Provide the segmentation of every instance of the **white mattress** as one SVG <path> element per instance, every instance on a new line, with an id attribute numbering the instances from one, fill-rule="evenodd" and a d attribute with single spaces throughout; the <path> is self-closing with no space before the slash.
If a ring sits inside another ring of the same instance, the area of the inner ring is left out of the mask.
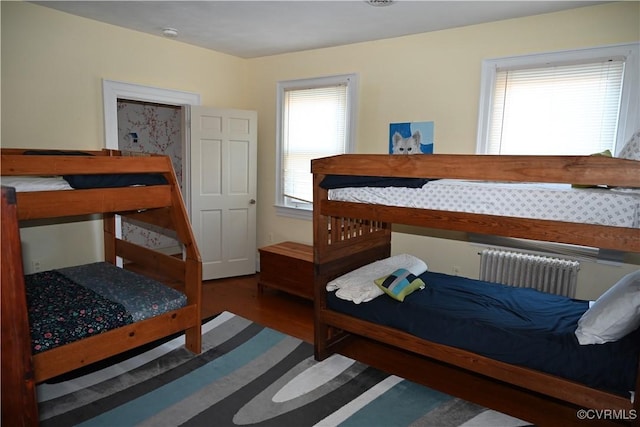
<path id="1" fill-rule="evenodd" d="M 73 189 L 66 180 L 59 176 L 50 177 L 28 176 L 2 176 L 0 180 L 2 185 L 7 186 L 14 187 L 16 192 L 48 191 L 67 190 L 71 190 Z"/>
<path id="2" fill-rule="evenodd" d="M 443 179 L 429 182 L 420 188 L 378 187 L 342 188 L 329 190 L 329 199 L 334 200 L 451 211 L 498 215 L 504 216 L 586 223 L 623 227 L 640 228 L 640 191 L 624 189 L 603 189 L 597 188 L 583 189 L 573 188 L 568 184 L 524 183 L 504 183 Z"/>

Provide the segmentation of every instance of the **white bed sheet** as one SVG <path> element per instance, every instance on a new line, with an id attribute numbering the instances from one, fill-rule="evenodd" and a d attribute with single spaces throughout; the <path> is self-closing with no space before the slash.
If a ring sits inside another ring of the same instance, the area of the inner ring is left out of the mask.
<path id="1" fill-rule="evenodd" d="M 442 179 L 428 182 L 421 188 L 377 187 L 343 188 L 329 190 L 329 199 L 334 200 L 419 208 L 537 219 L 541 219 L 624 227 L 640 228 L 640 192 L 635 190 L 627 191 L 623 189 L 573 188 L 568 184 L 524 183 L 498 183 L 494 182 Z"/>

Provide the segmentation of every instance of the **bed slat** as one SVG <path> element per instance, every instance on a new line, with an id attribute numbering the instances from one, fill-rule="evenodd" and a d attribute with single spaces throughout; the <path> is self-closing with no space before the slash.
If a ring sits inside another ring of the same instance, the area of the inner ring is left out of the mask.
<path id="1" fill-rule="evenodd" d="M 148 269 L 153 272 L 181 282 L 184 280 L 185 270 L 185 264 L 182 259 L 155 251 L 125 240 L 116 239 L 116 255 L 136 264 L 143 265 Z"/>
<path id="2" fill-rule="evenodd" d="M 140 157 L 111 156 L 107 155 L 81 156 L 62 156 L 14 155 L 5 154 L 4 148 L 0 159 L 2 166 L 2 175 L 26 176 L 30 175 L 35 176 L 94 174 L 158 173 L 168 173 L 171 169 L 170 159 L 165 156 L 150 156 L 144 157 L 144 162 L 140 162 Z"/>
<path id="3" fill-rule="evenodd" d="M 357 218 L 370 218 L 381 221 L 468 232 L 566 243 L 624 251 L 640 252 L 640 229 L 564 222 L 500 216 L 410 208 L 324 200 L 320 202 L 320 212 L 325 216 L 344 215 L 346 208 L 349 214 Z"/>
<path id="4" fill-rule="evenodd" d="M 34 192 L 18 193 L 18 214 L 19 220 L 24 220 L 82 215 L 110 212 L 122 212 L 171 206 L 172 202 L 170 186 L 165 185 L 156 186 L 95 189 L 59 191 Z"/>
<path id="5" fill-rule="evenodd" d="M 184 308 L 161 314 L 157 316 L 115 329 L 58 347 L 33 355 L 33 361 L 36 382 L 41 382 L 67 372 L 71 370 L 86 366 L 123 351 L 157 340 L 159 336 L 167 336 L 184 330 L 192 325 L 194 316 L 199 316 L 198 308 L 194 305 L 190 305 Z"/>
<path id="6" fill-rule="evenodd" d="M 500 181 L 567 183 L 585 185 L 600 185 L 605 184 L 624 187 L 640 187 L 640 165 L 638 161 L 600 156 L 526 156 L 504 155 L 464 155 L 442 154 L 405 156 L 376 154 L 345 154 L 312 160 L 312 173 L 326 174 L 428 178 L 443 178 Z"/>
<path id="7" fill-rule="evenodd" d="M 136 221 L 140 221 L 157 226 L 158 227 L 170 230 L 175 230 L 175 227 L 172 221 L 170 214 L 170 210 L 167 208 L 156 208 L 158 209 L 146 210 L 139 212 L 134 212 L 122 214 L 127 218 Z"/>

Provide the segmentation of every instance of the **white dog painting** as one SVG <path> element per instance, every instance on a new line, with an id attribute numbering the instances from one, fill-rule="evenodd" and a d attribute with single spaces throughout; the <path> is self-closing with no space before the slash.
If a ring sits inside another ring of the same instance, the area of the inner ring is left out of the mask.
<path id="1" fill-rule="evenodd" d="M 434 127 L 434 122 L 405 122 L 401 123 L 390 123 L 389 130 L 389 154 L 400 155 L 432 154 L 434 145 L 433 141 Z"/>
<path id="2" fill-rule="evenodd" d="M 399 132 L 394 132 L 392 139 L 392 154 L 400 154 L 404 155 L 421 154 L 421 150 L 420 146 L 421 142 L 421 134 L 419 130 L 417 130 L 409 137 L 402 137 Z"/>

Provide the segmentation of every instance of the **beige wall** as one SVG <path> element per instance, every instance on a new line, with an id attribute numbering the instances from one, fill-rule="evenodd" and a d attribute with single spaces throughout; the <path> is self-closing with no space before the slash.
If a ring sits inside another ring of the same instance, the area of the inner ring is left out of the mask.
<path id="1" fill-rule="evenodd" d="M 487 58 L 602 45 L 640 40 L 640 8 L 638 2 L 623 2 L 576 9 L 569 11 L 360 44 L 247 60 L 61 13 L 41 6 L 18 2 L 2 2 L 2 145 L 16 147 L 101 148 L 104 144 L 101 78 L 200 93 L 203 105 L 257 110 L 259 119 L 258 176 L 258 243 L 263 246 L 271 241 L 293 240 L 310 243 L 312 239 L 311 222 L 275 216 L 273 205 L 275 194 L 275 110 L 276 81 L 355 72 L 360 75 L 360 104 L 357 131 L 357 150 L 362 153 L 385 152 L 389 122 L 402 121 L 435 121 L 435 152 L 440 153 L 473 153 L 475 148 L 481 60 Z M 462 274 L 472 276 L 477 273 L 477 249 L 465 243 L 448 242 L 404 233 L 394 233 L 394 252 L 407 251 L 423 257 L 433 270 L 450 272 L 453 265 L 459 266 Z M 66 231 L 32 228 L 25 232 L 27 244 L 40 258 L 47 257 L 54 266 L 99 257 L 102 248 L 92 240 L 62 256 L 54 241 Z M 633 267 L 585 265 L 582 277 L 589 279 L 580 285 L 579 297 L 595 298 L 614 280 Z M 98 228 L 92 225 L 86 232 L 97 233 Z"/>
<path id="2" fill-rule="evenodd" d="M 245 87 L 247 64 L 245 60 L 158 37 L 132 31 L 55 11 L 49 8 L 21 2 L 2 2 L 2 141 L 5 146 L 34 147 L 103 148 L 104 136 L 102 97 L 102 79 L 106 79 L 199 93 L 203 104 L 247 108 L 251 103 L 250 96 Z"/>
<path id="3" fill-rule="evenodd" d="M 640 40 L 640 14 L 638 1 L 575 9 L 569 11 L 379 41 L 263 58 L 253 60 L 251 81 L 255 108 L 259 113 L 259 172 L 259 244 L 268 244 L 272 235 L 274 242 L 289 239 L 308 243 L 312 242 L 311 222 L 278 217 L 272 206 L 275 195 L 275 88 L 276 81 L 355 72 L 360 76 L 359 104 L 357 134 L 357 150 L 361 153 L 383 153 L 387 151 L 389 122 L 435 121 L 435 153 L 475 153 L 480 82 L 481 60 L 490 58 L 629 42 Z M 450 273 L 455 264 L 463 275 L 476 276 L 479 268 L 478 248 L 467 244 L 394 233 L 394 252 L 408 252 L 423 257 L 432 270 Z M 579 297 L 595 298 L 616 279 L 634 267 L 585 264 L 580 278 L 589 279 L 580 285 Z"/>

